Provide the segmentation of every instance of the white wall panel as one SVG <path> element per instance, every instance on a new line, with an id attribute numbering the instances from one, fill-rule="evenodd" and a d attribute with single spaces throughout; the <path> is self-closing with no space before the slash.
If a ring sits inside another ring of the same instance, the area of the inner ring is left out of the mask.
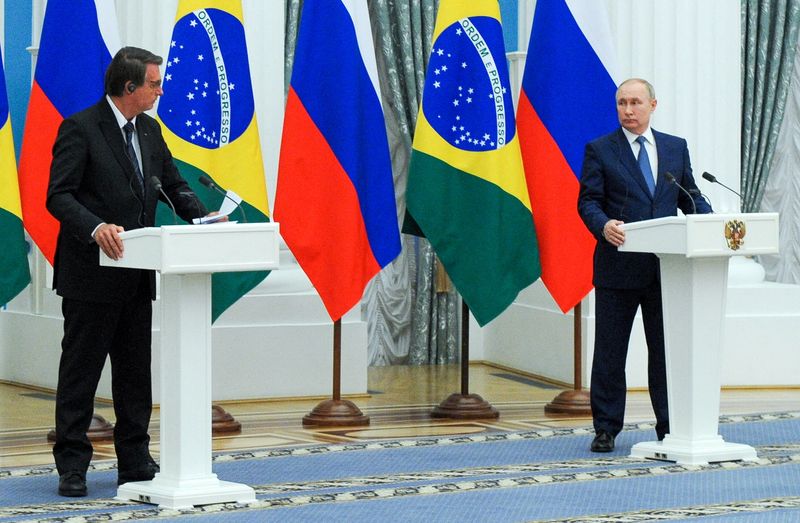
<path id="1" fill-rule="evenodd" d="M 606 0 L 622 75 L 626 77 L 638 76 L 648 79 L 655 86 L 659 104 L 652 123 L 654 128 L 687 138 L 696 178 L 708 170 L 732 188 L 739 189 L 740 157 L 740 65 L 741 59 L 740 0 Z M 739 210 L 738 198 L 719 187 L 698 179 L 699 188 L 707 194 L 718 211 Z"/>

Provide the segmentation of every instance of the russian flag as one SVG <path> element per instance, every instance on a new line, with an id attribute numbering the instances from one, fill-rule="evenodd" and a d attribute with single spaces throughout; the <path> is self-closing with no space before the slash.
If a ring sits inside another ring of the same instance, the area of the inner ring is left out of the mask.
<path id="1" fill-rule="evenodd" d="M 282 237 L 317 290 L 332 320 L 338 320 L 359 301 L 369 280 L 400 253 L 400 243 L 391 164 L 366 0 L 305 1 L 301 17 L 283 129 L 274 214 L 280 224 Z"/>
<path id="2" fill-rule="evenodd" d="M 618 126 L 615 105 L 616 84 L 613 76 L 616 69 L 608 19 L 603 3 L 592 0 L 549 0 L 537 2 L 536 6 L 517 112 L 517 123 L 525 171 L 539 244 L 543 283 L 563 312 L 573 308 L 592 288 L 592 254 L 596 243 L 576 212 L 584 148 L 589 141 L 612 131 Z"/>
<path id="3" fill-rule="evenodd" d="M 33 240 L 52 265 L 59 225 L 46 209 L 45 204 L 53 145 L 60 125 L 63 119 L 97 102 L 104 93 L 104 73 L 113 56 L 120 48 L 118 28 L 114 2 L 106 0 L 48 0 L 43 25 L 23 137 L 19 169 L 19 183 L 24 225 Z"/>

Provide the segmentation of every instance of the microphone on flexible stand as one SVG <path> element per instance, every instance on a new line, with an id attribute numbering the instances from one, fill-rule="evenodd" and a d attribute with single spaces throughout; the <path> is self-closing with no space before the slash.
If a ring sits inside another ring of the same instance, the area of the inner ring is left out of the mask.
<path id="1" fill-rule="evenodd" d="M 670 172 L 665 172 L 664 176 L 668 183 L 673 184 L 686 194 L 689 198 L 692 205 L 693 210 L 693 214 L 697 214 L 697 209 L 694 200 L 693 196 L 683 187 L 679 184 L 675 178 Z"/>
<path id="2" fill-rule="evenodd" d="M 707 172 L 703 172 L 702 177 L 709 182 L 718 184 L 722 186 L 739 197 L 741 201 L 743 198 L 741 194 L 721 182 L 713 175 Z"/>
<path id="3" fill-rule="evenodd" d="M 173 224 L 177 226 L 178 220 L 176 210 L 172 202 L 165 192 L 163 191 L 161 181 L 155 176 L 151 176 L 150 180 L 152 187 L 163 195 L 170 207 L 172 211 L 173 215 Z"/>
<path id="4" fill-rule="evenodd" d="M 208 177 L 205 175 L 201 175 L 199 178 L 199 182 L 205 186 L 218 192 L 233 202 L 240 211 L 242 216 L 243 223 L 248 223 L 245 212 L 244 208 L 241 204 L 241 202 L 238 202 L 229 196 L 226 191 L 222 189 Z"/>

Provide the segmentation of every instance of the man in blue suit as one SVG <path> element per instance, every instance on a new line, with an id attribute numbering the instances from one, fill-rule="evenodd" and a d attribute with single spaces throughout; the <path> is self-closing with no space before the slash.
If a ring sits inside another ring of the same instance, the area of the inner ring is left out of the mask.
<path id="1" fill-rule="evenodd" d="M 651 401 L 655 412 L 657 437 L 661 441 L 669 431 L 666 373 L 659 262 L 655 254 L 619 252 L 617 248 L 625 242 L 624 223 L 676 215 L 678 207 L 685 213 L 709 213 L 713 211 L 700 194 L 693 179 L 686 140 L 650 129 L 650 118 L 657 104 L 653 87 L 645 80 L 633 78 L 621 83 L 616 94 L 617 112 L 621 128 L 586 145 L 578 202 L 578 211 L 587 228 L 598 239 L 594 255 L 594 277 L 596 308 L 595 341 L 590 393 L 595 436 L 590 449 L 595 452 L 613 451 L 615 438 L 623 426 L 626 392 L 625 366 L 631 330 L 637 310 L 641 305 L 648 352 L 648 382 Z M 679 185 L 690 194 L 681 191 Z"/>

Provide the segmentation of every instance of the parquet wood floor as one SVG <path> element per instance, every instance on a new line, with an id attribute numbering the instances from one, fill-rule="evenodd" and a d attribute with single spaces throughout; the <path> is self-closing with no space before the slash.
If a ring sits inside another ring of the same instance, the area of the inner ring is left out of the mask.
<path id="1" fill-rule="evenodd" d="M 216 451 L 355 441 L 367 439 L 474 433 L 486 431 L 585 426 L 592 425 L 589 417 L 547 416 L 543 408 L 563 389 L 528 376 L 482 363 L 470 364 L 470 391 L 479 394 L 500 411 L 500 419 L 488 421 L 463 421 L 432 419 L 429 415 L 432 408 L 461 386 L 458 365 L 413 367 L 401 366 L 370 368 L 368 375 L 369 395 L 351 398 L 371 420 L 370 426 L 305 429 L 301 419 L 323 398 L 228 402 L 217 402 L 242 424 L 241 434 L 214 437 L 212 448 Z M 53 426 L 54 394 L 50 391 L 35 390 L 15 384 L 0 383 L 0 467 L 52 465 L 51 445 L 46 441 L 46 434 Z M 721 414 L 741 414 L 800 410 L 800 387 L 777 389 L 727 389 L 722 391 Z M 646 391 L 630 391 L 625 422 L 653 420 L 653 416 Z M 95 460 L 114 459 L 113 442 L 95 442 Z M 157 407 L 151 424 L 152 452 L 157 458 L 159 431 Z M 110 401 L 97 401 L 95 411 L 113 423 L 114 415 Z"/>

